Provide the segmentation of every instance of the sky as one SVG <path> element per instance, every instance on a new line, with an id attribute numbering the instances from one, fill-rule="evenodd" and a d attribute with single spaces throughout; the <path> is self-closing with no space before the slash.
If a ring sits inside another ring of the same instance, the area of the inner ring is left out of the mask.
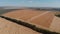
<path id="1" fill-rule="evenodd" d="M 0 6 L 14 6 L 27 7 L 60 7 L 60 0 L 0 0 Z"/>

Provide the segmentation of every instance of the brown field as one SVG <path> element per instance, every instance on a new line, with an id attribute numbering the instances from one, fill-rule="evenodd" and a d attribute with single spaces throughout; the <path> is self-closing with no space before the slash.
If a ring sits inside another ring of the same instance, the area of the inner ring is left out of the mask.
<path id="1" fill-rule="evenodd" d="M 18 25 L 14 23 L 4 19 L 0 18 L 0 27 L 1 31 L 0 29 L 0 34 L 41 34 L 30 29 L 23 26 Z"/>
<path id="2" fill-rule="evenodd" d="M 56 19 L 58 20 L 60 20 L 59 18 L 58 19 L 57 18 L 55 19 L 54 12 L 51 12 L 51 11 L 38 11 L 38 10 L 25 9 L 25 10 L 16 10 L 8 13 L 9 13 L 3 14 L 4 16 L 11 17 L 11 18 L 16 18 L 16 19 L 19 19 L 28 22 L 28 23 L 36 24 L 37 25 L 44 27 L 47 29 L 47 28 L 53 30 L 54 31 L 56 30 L 58 32 L 60 31 L 60 29 L 56 28 L 57 26 L 54 24 L 54 25 L 51 25 L 52 23 L 54 23 L 55 20 L 56 22 L 59 23 L 60 26 L 60 21 L 58 22 L 56 21 Z M 16 24 L 1 18 L 0 18 L 0 22 L 3 22 L 1 23 L 2 25 L 0 25 L 0 27 L 5 29 L 0 30 L 1 31 L 1 34 L 41 34 L 30 29 L 25 27 L 27 27 L 20 26 Z M 56 26 L 56 27 L 53 27 L 53 26 Z M 1 26 L 3 26 L 3 27 L 1 27 Z M 2 32 L 2 31 L 4 31 Z M 58 26 L 59 27 L 59 26 Z M 55 28 L 55 29 L 54 28 Z M 58 30 L 57 29 L 58 29 Z M 4 33 L 3 33 L 4 32 Z M 24 32 L 24 33 L 23 33 Z"/>
<path id="3" fill-rule="evenodd" d="M 26 8 L 25 10 L 16 10 L 17 11 L 9 12 L 10 13 L 4 14 L 6 16 L 14 18 L 21 19 L 25 21 L 28 21 L 29 22 L 44 26 L 44 27 L 49 27 L 50 24 L 52 22 L 52 19 L 53 19 L 54 15 L 53 12 L 49 12 L 49 11 L 36 11 L 36 10 L 29 10 L 29 9 L 27 10 Z M 48 12 L 47 14 L 46 12 Z M 46 14 L 44 14 L 45 12 Z M 42 16 L 41 14 L 43 14 Z M 41 15 L 41 16 L 40 15 Z M 37 17 L 36 17 L 37 16 Z M 34 18 L 34 19 L 33 19 Z"/>

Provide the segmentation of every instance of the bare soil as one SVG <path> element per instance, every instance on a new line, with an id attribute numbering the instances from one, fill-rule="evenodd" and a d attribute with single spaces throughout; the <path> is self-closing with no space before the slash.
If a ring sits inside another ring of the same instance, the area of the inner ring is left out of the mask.
<path id="1" fill-rule="evenodd" d="M 11 17 L 11 18 L 21 19 L 30 23 L 37 24 L 37 25 L 43 26 L 43 27 L 49 28 L 52 22 L 53 19 L 54 17 L 54 15 L 53 12 L 48 12 L 48 11 L 37 11 L 37 10 L 25 9 L 25 10 L 15 10 L 16 11 L 8 12 L 8 13 L 3 14 L 4 16 Z M 4 19 L 0 18 L 0 28 L 1 29 L 0 32 L 1 34 L 40 34 L 41 33 L 36 32 L 26 27 L 19 25 Z M 48 13 L 44 14 L 45 12 L 48 12 Z M 37 17 L 35 18 L 36 15 Z M 43 14 L 42 16 L 41 14 Z M 41 16 L 40 15 L 41 15 Z M 34 18 L 34 19 L 33 19 Z"/>

